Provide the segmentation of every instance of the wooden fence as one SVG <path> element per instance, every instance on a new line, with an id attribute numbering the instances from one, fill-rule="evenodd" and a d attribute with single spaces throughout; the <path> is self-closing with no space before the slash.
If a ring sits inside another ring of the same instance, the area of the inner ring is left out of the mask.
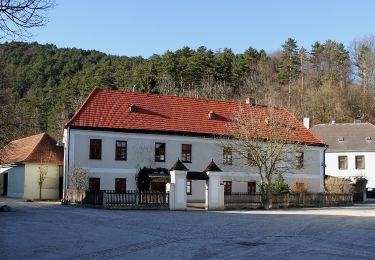
<path id="1" fill-rule="evenodd" d="M 340 206 L 344 206 L 353 205 L 353 194 L 343 194 L 321 193 L 284 193 L 286 194 L 271 195 L 270 201 L 272 208 L 289 207 L 317 207 Z M 258 208 L 263 206 L 263 199 L 260 193 L 251 194 L 245 193 L 233 193 L 224 195 L 224 204 L 226 209 Z"/>
<path id="2" fill-rule="evenodd" d="M 91 206 L 95 206 L 107 208 L 131 208 L 138 209 L 136 208 L 169 209 L 169 193 L 156 191 L 127 191 L 123 193 L 119 193 L 115 191 L 111 190 L 93 191 L 79 191 L 70 189 L 66 189 L 64 192 L 63 204 L 75 204 Z"/>

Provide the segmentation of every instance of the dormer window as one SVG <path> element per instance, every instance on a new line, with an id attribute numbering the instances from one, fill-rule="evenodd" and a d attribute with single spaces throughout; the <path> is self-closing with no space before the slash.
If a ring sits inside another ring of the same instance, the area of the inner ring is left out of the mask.
<path id="1" fill-rule="evenodd" d="M 135 104 L 131 104 L 129 108 L 129 112 L 132 113 L 138 112 L 137 111 L 137 106 L 136 108 Z"/>
<path id="2" fill-rule="evenodd" d="M 367 139 L 365 140 L 369 142 L 372 141 L 372 138 L 369 136 L 368 136 L 364 139 Z"/>
<path id="3" fill-rule="evenodd" d="M 210 111 L 208 115 L 208 117 L 210 120 L 214 120 L 216 117 L 214 112 L 212 111 Z"/>
<path id="4" fill-rule="evenodd" d="M 343 142 L 344 141 L 344 137 L 339 137 L 338 140 L 339 142 Z"/>

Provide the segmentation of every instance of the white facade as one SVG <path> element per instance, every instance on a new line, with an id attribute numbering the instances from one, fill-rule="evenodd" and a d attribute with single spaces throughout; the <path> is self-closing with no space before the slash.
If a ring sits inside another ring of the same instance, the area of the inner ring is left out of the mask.
<path id="1" fill-rule="evenodd" d="M 183 163 L 191 171 L 203 171 L 212 159 L 224 171 L 220 181 L 232 181 L 232 192 L 247 192 L 247 181 L 260 181 L 255 167 L 246 166 L 246 162 L 233 156 L 232 165 L 223 165 L 223 146 L 219 139 L 198 137 L 133 133 L 73 129 L 66 129 L 64 134 L 65 152 L 64 188 L 69 188 L 69 169 L 74 166 L 87 168 L 91 177 L 100 177 L 100 189 L 114 190 L 116 178 L 126 178 L 126 190 L 136 190 L 135 178 L 140 168 L 145 167 L 157 168 L 157 167 L 170 169 L 177 159 L 181 157 L 181 150 L 182 144 L 192 144 L 192 156 L 191 163 Z M 304 182 L 309 191 L 318 192 L 323 190 L 324 168 L 324 147 L 316 146 L 306 146 L 304 152 L 304 165 L 302 169 L 295 169 L 285 175 L 286 180 L 292 188 L 296 182 Z M 90 139 L 102 139 L 102 151 L 100 160 L 89 160 Z M 127 161 L 115 161 L 115 141 L 127 141 Z M 188 199 L 200 201 L 199 196 L 204 198 L 205 190 L 201 190 L 204 186 L 202 181 L 193 181 L 192 188 L 192 195 L 188 195 Z M 154 162 L 155 142 L 166 143 L 166 149 L 165 162 Z M 201 188 L 196 192 L 195 184 Z"/>
<path id="2" fill-rule="evenodd" d="M 341 177 L 346 178 L 365 177 L 368 181 L 367 188 L 375 189 L 375 152 L 326 152 L 326 175 Z M 339 169 L 339 156 L 347 156 L 347 169 Z M 364 156 L 364 169 L 356 169 L 356 156 Z"/>

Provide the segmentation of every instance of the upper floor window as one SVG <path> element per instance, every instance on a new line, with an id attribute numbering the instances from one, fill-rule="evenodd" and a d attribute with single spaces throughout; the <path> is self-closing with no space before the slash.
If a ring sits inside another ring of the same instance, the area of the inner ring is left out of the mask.
<path id="1" fill-rule="evenodd" d="M 362 155 L 358 156 L 355 156 L 355 165 L 356 169 L 365 169 L 365 157 Z"/>
<path id="2" fill-rule="evenodd" d="M 346 170 L 348 167 L 347 156 L 338 156 L 338 168 L 341 170 Z"/>
<path id="3" fill-rule="evenodd" d="M 232 165 L 232 151 L 231 147 L 224 147 L 223 150 L 223 164 L 226 165 Z"/>
<path id="4" fill-rule="evenodd" d="M 192 159 L 191 161 L 192 153 L 192 145 L 190 144 L 182 144 L 182 155 L 181 153 L 182 162 L 189 163 L 191 163 Z"/>
<path id="5" fill-rule="evenodd" d="M 297 169 L 303 168 L 304 162 L 304 153 L 300 151 L 301 152 L 296 152 L 295 159 L 295 164 Z"/>
<path id="6" fill-rule="evenodd" d="M 155 161 L 160 162 L 165 162 L 165 157 L 166 147 L 165 143 L 155 143 Z"/>
<path id="7" fill-rule="evenodd" d="M 90 139 L 90 159 L 94 159 L 99 160 L 101 159 L 102 147 L 102 140 L 100 139 Z"/>
<path id="8" fill-rule="evenodd" d="M 116 154 L 115 159 L 118 160 L 127 160 L 127 141 L 116 141 Z"/>

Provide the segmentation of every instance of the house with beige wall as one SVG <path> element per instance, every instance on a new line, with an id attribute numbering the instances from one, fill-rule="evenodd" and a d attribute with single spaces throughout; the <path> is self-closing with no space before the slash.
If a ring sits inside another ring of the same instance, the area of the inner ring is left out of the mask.
<path id="1" fill-rule="evenodd" d="M 40 188 L 39 181 L 41 174 L 45 177 L 42 185 L 41 196 L 42 199 L 59 199 L 62 194 L 63 147 L 56 146 L 56 141 L 46 133 L 43 133 L 12 141 L 0 150 L 0 194 L 5 196 L 22 198 L 27 199 L 40 199 Z"/>
<path id="2" fill-rule="evenodd" d="M 188 170 L 187 177 L 187 198 L 191 201 L 204 201 L 207 176 L 205 172 L 206 167 L 213 161 L 222 171 L 222 183 L 229 192 L 253 192 L 257 190 L 260 180 L 256 168 L 249 166 L 245 159 L 240 159 L 222 143 L 228 136 L 227 126 L 231 121 L 239 107 L 246 109 L 252 109 L 256 113 L 262 114 L 268 107 L 244 102 L 244 103 L 139 93 L 114 90 L 94 89 L 81 107 L 66 125 L 64 135 L 65 158 L 64 181 L 64 188 L 70 188 L 69 173 L 73 167 L 82 167 L 87 169 L 90 176 L 89 185 L 91 189 L 110 190 L 136 190 L 136 175 L 142 167 L 170 169 L 179 158 Z M 298 183 L 303 183 L 311 191 L 315 192 L 322 191 L 323 185 L 324 170 L 323 165 L 325 144 L 317 138 L 284 108 L 273 108 L 293 122 L 296 133 L 296 142 L 303 143 L 303 166 L 285 173 L 285 180 L 292 186 Z M 157 183 L 159 178 L 156 172 L 152 177 L 152 182 Z M 165 185 L 155 185 L 150 187 L 165 189 Z M 160 176 L 163 181 L 165 183 L 165 176 Z"/>

